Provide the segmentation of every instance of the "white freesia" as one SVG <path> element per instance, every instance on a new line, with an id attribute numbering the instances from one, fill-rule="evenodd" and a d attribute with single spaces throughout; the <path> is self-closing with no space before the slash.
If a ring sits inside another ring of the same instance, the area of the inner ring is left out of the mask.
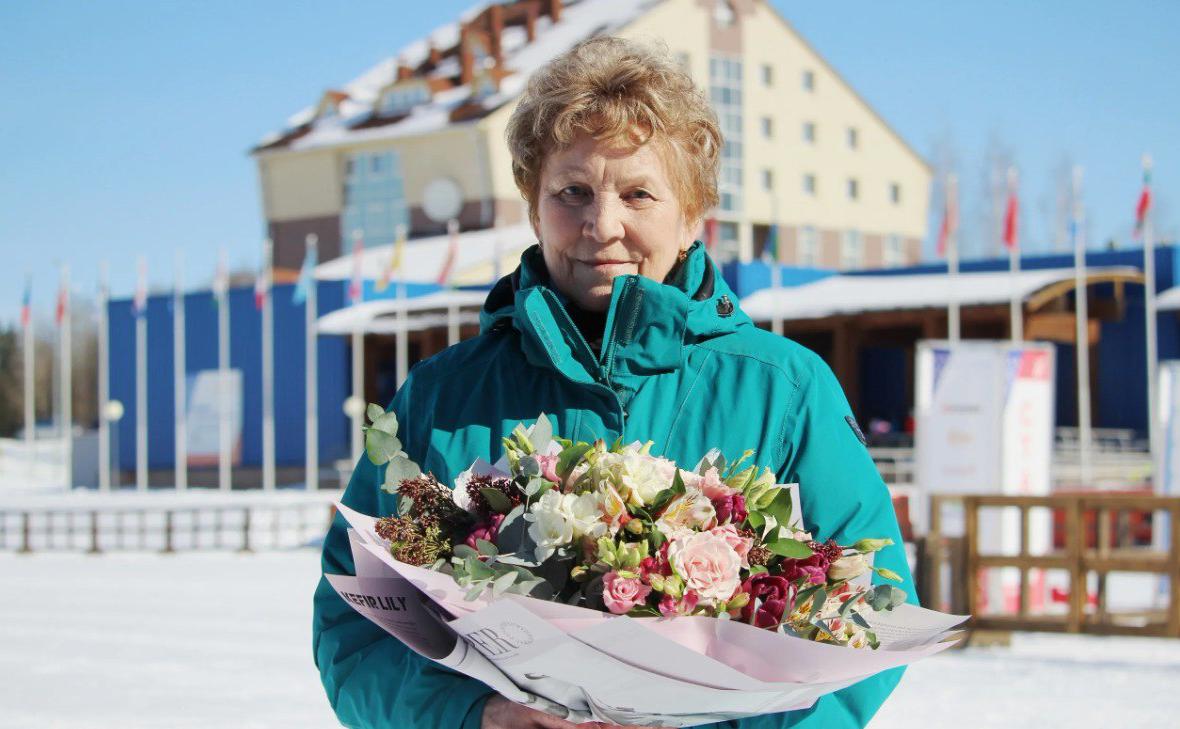
<path id="1" fill-rule="evenodd" d="M 542 562 L 549 558 L 559 547 L 566 546 L 574 540 L 574 524 L 563 505 L 563 495 L 555 490 L 549 490 L 530 507 L 524 518 L 530 523 L 528 530 L 529 535 L 536 545 L 535 557 L 538 562 Z"/>
<path id="2" fill-rule="evenodd" d="M 603 520 L 602 495 L 592 492 L 580 494 L 563 494 L 561 507 L 567 519 L 570 523 L 575 537 L 589 536 L 596 539 L 606 533 L 607 525 Z"/>

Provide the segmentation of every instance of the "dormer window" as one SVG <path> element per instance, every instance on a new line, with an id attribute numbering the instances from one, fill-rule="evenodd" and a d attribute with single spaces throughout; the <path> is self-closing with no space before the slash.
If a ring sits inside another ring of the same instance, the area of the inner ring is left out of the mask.
<path id="1" fill-rule="evenodd" d="M 472 95 L 474 99 L 479 100 L 495 95 L 499 90 L 498 85 L 490 72 L 476 75 L 472 82 Z"/>
<path id="2" fill-rule="evenodd" d="M 348 97 L 346 93 L 335 91 L 329 91 L 324 94 L 321 100 L 315 117 L 320 120 L 338 118 L 340 110 L 340 104 Z"/>
<path id="3" fill-rule="evenodd" d="M 429 87 L 424 83 L 416 82 L 414 83 L 397 85 L 386 90 L 380 99 L 379 113 L 384 116 L 397 116 L 407 114 L 415 107 L 429 102 L 431 98 Z"/>

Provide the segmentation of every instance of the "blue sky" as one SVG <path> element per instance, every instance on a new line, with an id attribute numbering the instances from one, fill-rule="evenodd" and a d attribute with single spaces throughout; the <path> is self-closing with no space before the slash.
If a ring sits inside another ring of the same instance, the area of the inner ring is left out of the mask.
<path id="1" fill-rule="evenodd" d="M 16 0 L 0 5 L 0 199 L 0 321 L 15 321 L 26 276 L 32 276 L 34 307 L 42 317 L 51 315 L 59 261 L 70 262 L 76 295 L 93 296 L 99 261 L 110 260 L 113 295 L 129 296 L 134 288 L 136 256 L 147 255 L 152 287 L 170 286 L 175 249 L 183 251 L 190 286 L 210 280 L 219 246 L 225 246 L 234 267 L 255 266 L 264 229 L 254 166 L 246 153 L 251 144 L 331 86 L 338 86 L 423 33 L 456 17 L 470 2 L 435 0 L 429 4 L 368 0 L 336 4 L 295 0 L 168 2 Z M 1085 167 L 1090 236 L 1097 246 L 1113 237 L 1127 244 L 1138 187 L 1140 155 L 1149 150 L 1154 158 L 1160 229 L 1175 238 L 1180 221 L 1180 96 L 1174 74 L 1180 66 L 1180 2 L 938 2 L 931 0 L 820 3 L 777 0 L 773 4 L 918 152 L 939 166 L 952 159 L 961 178 L 966 252 L 979 251 L 982 182 L 989 148 L 1006 150 L 1022 171 L 1023 238 L 1031 250 L 1051 244 L 1051 203 L 1055 172 L 1066 159 Z"/>

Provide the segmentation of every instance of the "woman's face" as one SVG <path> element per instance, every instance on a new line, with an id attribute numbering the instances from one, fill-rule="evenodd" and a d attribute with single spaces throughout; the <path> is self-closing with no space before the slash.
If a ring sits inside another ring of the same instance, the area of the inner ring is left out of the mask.
<path id="1" fill-rule="evenodd" d="M 635 273 L 662 282 L 675 263 L 680 252 L 691 245 L 696 221 L 687 221 L 657 144 L 649 143 L 635 148 L 581 134 L 568 148 L 550 153 L 542 166 L 537 207 L 537 232 L 545 262 L 554 286 L 583 309 L 603 312 L 609 305 L 613 278 Z"/>

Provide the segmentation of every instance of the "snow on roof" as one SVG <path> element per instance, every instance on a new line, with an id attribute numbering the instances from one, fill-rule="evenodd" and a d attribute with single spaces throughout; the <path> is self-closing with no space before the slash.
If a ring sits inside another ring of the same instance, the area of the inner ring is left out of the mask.
<path id="1" fill-rule="evenodd" d="M 397 312 L 406 311 L 406 331 L 416 331 L 447 325 L 449 321 L 447 310 L 453 308 L 460 324 L 478 323 L 478 311 L 470 311 L 483 306 L 488 291 L 448 290 L 405 299 L 383 299 L 363 302 L 331 312 L 319 318 L 317 325 L 317 333 L 340 335 L 351 334 L 357 331 L 388 334 L 398 332 Z"/>
<path id="2" fill-rule="evenodd" d="M 1180 287 L 1174 287 L 1164 291 L 1157 296 L 1156 303 L 1156 308 L 1160 311 L 1165 311 L 1180 310 Z"/>
<path id="3" fill-rule="evenodd" d="M 465 86 L 436 94 L 430 102 L 420 105 L 404 120 L 381 126 L 352 130 L 349 126 L 363 120 L 372 110 L 382 89 L 395 80 L 399 62 L 415 68 L 426 59 L 432 46 L 443 51 L 456 45 L 460 38 L 460 23 L 473 20 L 491 4 L 482 1 L 462 13 L 459 21 L 441 26 L 404 47 L 395 55 L 379 62 L 343 87 L 350 97 L 341 107 L 338 120 L 315 120 L 317 105 L 306 107 L 289 118 L 283 131 L 267 134 L 259 146 L 272 143 L 297 127 L 311 123 L 312 130 L 290 144 L 291 149 L 305 149 L 336 145 L 348 141 L 395 138 L 437 130 L 450 125 L 450 111 L 470 98 L 471 90 Z M 501 91 L 483 100 L 484 108 L 493 109 L 514 98 L 523 90 L 527 77 L 547 61 L 581 41 L 597 34 L 615 32 L 662 0 L 638 0 L 632 3 L 613 0 L 567 0 L 563 7 L 560 21 L 554 24 L 547 15 L 539 17 L 535 25 L 536 39 L 528 44 L 524 29 L 516 26 L 506 28 L 501 37 L 505 68 L 511 73 L 501 83 Z M 451 65 L 431 72 L 432 77 L 453 77 L 458 71 Z"/>
<path id="4" fill-rule="evenodd" d="M 515 267 L 522 251 L 537 242 L 532 227 L 525 223 L 514 225 L 459 233 L 458 254 L 453 268 L 455 280 L 465 282 L 474 274 L 481 271 L 487 271 L 484 281 L 490 284 L 499 258 L 501 275 Z M 403 258 L 403 270 L 396 277 L 407 282 L 432 283 L 436 282 L 445 262 L 450 246 L 449 238 L 446 234 L 407 241 Z M 374 280 L 382 276 L 394 252 L 393 243 L 364 249 L 360 257 L 361 277 L 366 280 Z M 316 278 L 322 280 L 350 280 L 353 274 L 353 255 L 344 255 L 316 266 Z"/>
<path id="5" fill-rule="evenodd" d="M 742 300 L 742 308 L 754 321 L 765 321 L 777 317 L 789 320 L 812 319 L 874 311 L 905 310 L 945 307 L 953 295 L 961 306 L 1000 304 L 1010 301 L 1014 290 L 1022 300 L 1053 284 L 1074 280 L 1073 268 L 1022 270 L 1014 275 L 1007 271 L 969 272 L 952 277 L 946 274 L 868 275 L 835 275 L 804 285 L 775 289 L 761 289 Z M 1137 269 L 1126 267 L 1089 268 L 1090 277 L 1109 275 L 1135 277 L 1140 275 Z"/>

